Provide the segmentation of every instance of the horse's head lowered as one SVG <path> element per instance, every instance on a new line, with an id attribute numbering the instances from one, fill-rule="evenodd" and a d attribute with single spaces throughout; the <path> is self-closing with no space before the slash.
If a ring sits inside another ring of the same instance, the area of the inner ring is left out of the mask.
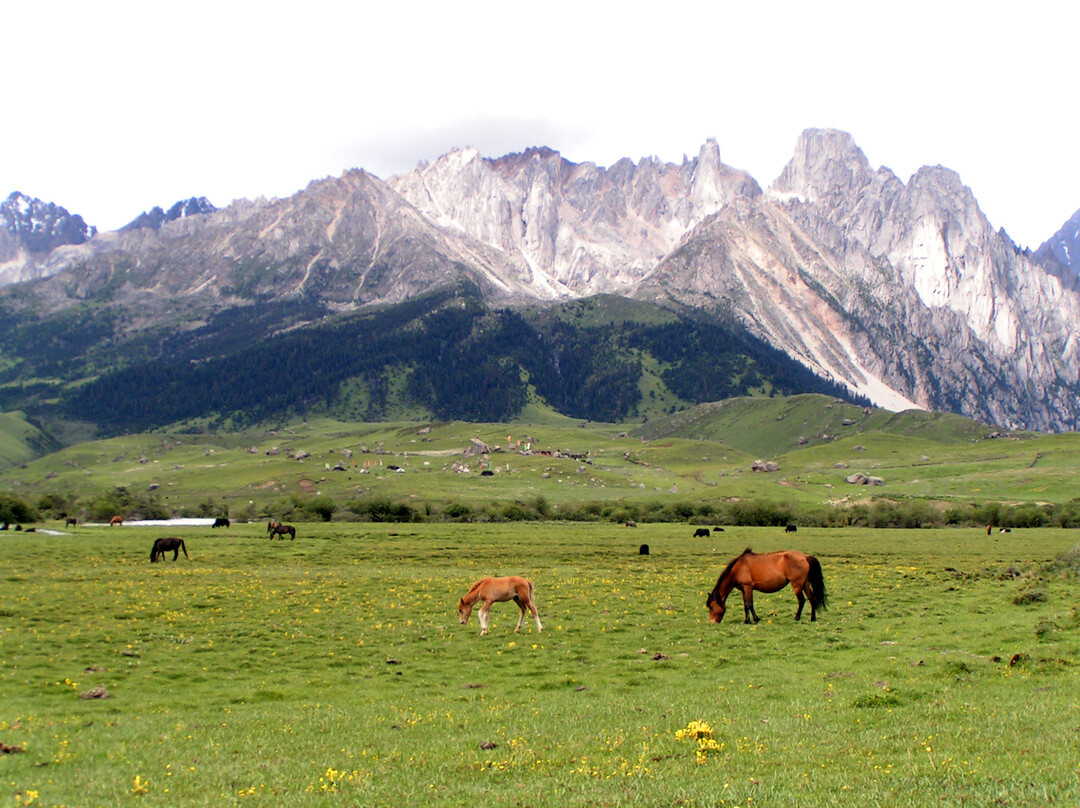
<path id="1" fill-rule="evenodd" d="M 460 624 L 465 625 L 470 618 L 473 607 L 473 603 L 466 603 L 463 597 L 459 602 L 458 607 Z"/>
<path id="2" fill-rule="evenodd" d="M 706 604 L 709 610 L 709 622 L 716 624 L 721 622 L 726 611 L 726 607 L 725 600 L 720 597 L 715 589 L 707 598 Z"/>

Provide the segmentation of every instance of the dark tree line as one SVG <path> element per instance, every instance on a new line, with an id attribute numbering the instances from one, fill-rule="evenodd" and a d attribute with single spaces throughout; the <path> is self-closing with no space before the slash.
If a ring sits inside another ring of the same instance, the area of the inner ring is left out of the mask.
<path id="1" fill-rule="evenodd" d="M 192 334 L 161 346 L 158 360 L 141 362 L 101 376 L 65 395 L 60 405 L 68 417 L 95 422 L 110 432 L 148 429 L 190 419 L 238 414 L 244 423 L 332 408 L 345 382 L 360 379 L 368 393 L 366 419 L 378 420 L 390 410 L 394 394 L 404 396 L 408 405 L 424 407 L 438 419 L 500 422 L 514 418 L 526 403 L 529 384 L 557 410 L 577 418 L 617 422 L 637 413 L 644 354 L 661 362 L 663 380 L 680 398 L 693 403 L 747 394 L 768 384 L 779 393 L 819 392 L 845 397 L 843 390 L 814 376 L 799 364 L 735 327 L 714 321 L 688 318 L 666 326 L 628 321 L 596 324 L 550 318 L 528 318 L 516 310 L 488 310 L 475 288 L 461 285 L 398 305 L 365 311 L 282 334 L 231 350 L 219 344 L 218 355 L 196 361 L 185 357 L 206 335 Z M 209 325 L 218 330 L 228 321 L 224 319 Z"/>

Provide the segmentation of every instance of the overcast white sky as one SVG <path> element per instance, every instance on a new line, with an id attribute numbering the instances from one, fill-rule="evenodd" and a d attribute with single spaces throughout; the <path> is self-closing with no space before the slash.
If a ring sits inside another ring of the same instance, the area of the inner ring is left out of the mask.
<path id="1" fill-rule="evenodd" d="M 476 146 L 488 157 L 546 144 L 573 161 L 609 165 L 624 155 L 678 161 L 715 136 L 724 160 L 769 186 L 790 158 L 799 132 L 811 126 L 850 131 L 873 166 L 887 165 L 905 182 L 920 165 L 942 165 L 957 171 L 995 227 L 1004 227 L 1019 244 L 1036 248 L 1080 207 L 1080 103 L 1076 50 L 1080 3 L 917 0 L 902 2 L 686 2 L 675 0 L 647 4 L 576 2 L 377 2 L 228 2 L 82 2 L 7 3 L 0 19 L 0 51 L 4 58 L 4 109 L 0 122 L 0 197 L 17 190 L 64 206 L 101 230 L 116 229 L 150 207 L 204 194 L 219 208 L 236 198 L 291 195 L 312 180 L 359 166 L 385 178 L 456 147 Z"/>

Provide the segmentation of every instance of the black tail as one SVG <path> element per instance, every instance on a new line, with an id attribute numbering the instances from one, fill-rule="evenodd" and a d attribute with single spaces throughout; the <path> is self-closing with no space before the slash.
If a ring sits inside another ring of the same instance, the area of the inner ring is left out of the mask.
<path id="1" fill-rule="evenodd" d="M 180 548 L 183 552 L 186 558 L 190 558 L 187 552 L 186 547 L 183 540 L 181 538 L 180 543 Z"/>
<path id="2" fill-rule="evenodd" d="M 811 606 L 815 609 L 824 611 L 827 607 L 827 595 L 821 566 L 816 557 L 808 556 L 809 568 L 809 572 L 807 582 L 807 587 Z"/>

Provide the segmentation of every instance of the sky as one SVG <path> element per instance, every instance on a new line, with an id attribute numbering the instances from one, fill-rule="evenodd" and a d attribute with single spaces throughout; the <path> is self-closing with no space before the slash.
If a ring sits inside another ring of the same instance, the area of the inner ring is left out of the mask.
<path id="1" fill-rule="evenodd" d="M 359 167 L 386 179 L 451 150 L 471 146 L 492 157 L 545 144 L 570 160 L 608 166 L 623 157 L 681 161 L 715 137 L 724 163 L 748 171 L 766 188 L 789 160 L 802 129 L 835 128 L 850 132 L 873 167 L 888 166 L 905 182 L 922 165 L 942 165 L 957 172 L 995 228 L 1004 228 L 1019 245 L 1036 248 L 1080 208 L 1080 84 L 1075 53 L 1080 3 L 933 0 L 782 2 L 763 0 L 643 3 L 573 2 L 378 2 L 262 2 L 189 0 L 183 3 L 57 1 L 8 4 L 0 21 L 0 51 L 4 56 L 4 110 L 0 118 L 0 197 L 15 190 L 65 207 L 102 231 L 116 229 L 153 206 L 202 195 L 221 208 L 238 198 L 289 197 L 313 180 Z"/>

